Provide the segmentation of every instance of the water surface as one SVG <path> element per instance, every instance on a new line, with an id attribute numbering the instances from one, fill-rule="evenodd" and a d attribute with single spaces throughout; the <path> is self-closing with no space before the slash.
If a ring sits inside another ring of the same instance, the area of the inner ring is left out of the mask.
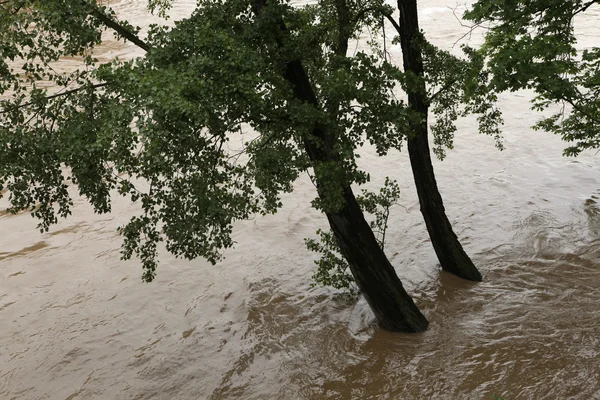
<path id="1" fill-rule="evenodd" d="M 436 162 L 438 180 L 450 218 L 462 243 L 484 275 L 484 283 L 472 284 L 440 271 L 421 217 L 406 153 L 396 153 L 382 159 L 366 148 L 361 162 L 373 177 L 373 188 L 383 183 L 386 173 L 401 183 L 403 205 L 393 210 L 387 251 L 403 282 L 430 321 L 430 330 L 421 334 L 391 334 L 375 327 L 367 304 L 323 288 L 311 288 L 312 256 L 304 250 L 303 239 L 325 224 L 324 217 L 309 207 L 315 191 L 307 176 L 301 178 L 279 214 L 236 224 L 236 248 L 227 252 L 225 261 L 214 267 L 203 261 L 180 261 L 165 253 L 155 283 L 143 285 L 139 263 L 119 261 L 120 238 L 114 230 L 134 215 L 138 208 L 119 198 L 112 214 L 99 216 L 81 199 L 77 199 L 72 217 L 41 236 L 28 214 L 0 215 L 0 399 L 14 399 L 482 399 L 498 393 L 509 399 L 600 399 L 600 157 L 590 153 L 573 160 L 561 157 L 563 145 L 557 137 L 528 129 L 539 116 L 528 109 L 528 93 L 512 93 L 500 98 L 506 121 L 504 152 L 495 151 L 492 139 L 477 135 L 474 120 L 461 120 L 455 148 L 444 162 Z M 449 49 L 465 32 L 443 0 L 420 1 L 423 27 L 434 43 Z M 598 6 L 578 21 L 582 49 L 599 43 Z M 120 16 L 146 27 L 150 21 L 140 1 L 124 0 L 113 4 Z M 102 57 L 131 57 L 142 53 L 124 44 L 111 41 L 98 51 Z M 189 0 L 177 2 L 175 18 L 189 14 L 195 2 Z M 73 68 L 77 60 L 64 60 L 63 69 Z M 400 54 L 392 49 L 392 56 L 400 62 Z"/>

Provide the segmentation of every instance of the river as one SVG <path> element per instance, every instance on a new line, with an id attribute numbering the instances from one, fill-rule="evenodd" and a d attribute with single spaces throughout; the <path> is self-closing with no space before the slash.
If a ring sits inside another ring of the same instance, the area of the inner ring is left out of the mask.
<path id="1" fill-rule="evenodd" d="M 72 217 L 59 223 L 47 234 L 39 234 L 30 215 L 0 215 L 0 399 L 432 399 L 490 399 L 494 393 L 509 399 L 600 399 L 600 156 L 590 152 L 573 159 L 560 156 L 565 145 L 555 136 L 528 128 L 540 117 L 528 106 L 528 92 L 504 94 L 499 101 L 505 114 L 505 151 L 497 151 L 491 138 L 477 135 L 474 119 L 460 120 L 455 147 L 443 162 L 435 162 L 440 189 L 456 233 L 484 276 L 484 283 L 469 283 L 440 271 L 419 210 L 406 151 L 380 158 L 366 148 L 361 163 L 373 176 L 373 188 L 382 185 L 386 173 L 399 182 L 402 191 L 401 204 L 393 210 L 386 250 L 402 281 L 430 322 L 429 330 L 420 334 L 387 333 L 376 327 L 367 304 L 325 288 L 310 287 L 314 256 L 305 250 L 303 240 L 325 224 L 324 217 L 309 207 L 315 191 L 307 176 L 302 177 L 278 214 L 237 223 L 234 235 L 237 245 L 226 253 L 226 259 L 215 267 L 201 260 L 185 261 L 163 253 L 156 281 L 148 285 L 141 282 L 141 267 L 137 261 L 120 262 L 118 228 L 138 210 L 124 199 L 116 199 L 112 215 L 96 215 L 81 198 L 76 198 Z M 420 1 L 421 25 L 432 42 L 449 49 L 465 32 L 443 0 Z M 599 6 L 577 20 L 582 47 L 600 44 Z M 124 0 L 113 4 L 119 15 L 145 27 L 150 22 L 142 1 Z M 98 53 L 104 57 L 131 57 L 141 53 L 111 40 Z M 179 0 L 173 12 L 175 19 L 187 15 L 196 2 Z M 76 61 L 66 59 L 62 68 L 71 69 Z M 0 209 L 7 208 L 7 199 L 1 199 Z M 391 55 L 400 61 L 398 50 Z"/>

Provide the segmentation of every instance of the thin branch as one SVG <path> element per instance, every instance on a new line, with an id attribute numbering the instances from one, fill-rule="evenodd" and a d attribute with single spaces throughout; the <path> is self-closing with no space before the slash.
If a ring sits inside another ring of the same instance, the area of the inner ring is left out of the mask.
<path id="1" fill-rule="evenodd" d="M 600 124 L 600 120 L 599 118 L 589 114 L 588 112 L 577 103 L 575 99 L 568 95 L 561 95 L 560 93 L 556 93 L 546 86 L 540 86 L 540 89 L 549 93 L 555 97 L 555 102 L 563 101 L 569 104 L 577 111 L 586 117 L 591 121 L 596 122 L 594 123 Z M 576 89 L 579 97 L 583 98 L 584 96 Z"/>
<path id="2" fill-rule="evenodd" d="M 470 29 L 452 44 L 453 49 L 456 45 L 458 43 L 466 37 L 468 36 L 470 41 L 472 35 L 475 30 L 475 29 L 480 28 L 488 29 L 487 27 L 483 26 L 484 21 L 471 25 L 464 24 L 462 20 L 456 13 L 456 11 L 457 7 L 453 8 L 448 7 L 451 9 L 451 10 L 455 18 L 461 26 Z"/>
<path id="3" fill-rule="evenodd" d="M 15 4 L 15 8 L 10 12 L 10 15 L 14 15 L 16 14 L 24 7 L 25 3 L 23 1 L 16 5 Z M 14 0 L 5 0 L 7 1 L 2 1 L 1 0 L 0 5 L 4 5 L 9 4 L 12 2 L 14 2 Z"/>
<path id="4" fill-rule="evenodd" d="M 95 5 L 91 5 L 92 9 L 91 15 L 98 19 L 99 21 L 107 27 L 114 30 L 120 35 L 134 44 L 147 52 L 151 49 L 151 46 L 142 40 L 130 30 L 108 15 L 104 13 Z"/>
<path id="5" fill-rule="evenodd" d="M 565 98 L 564 100 L 571 105 L 574 109 L 578 111 L 590 120 L 596 123 L 600 124 L 600 119 L 597 118 L 591 115 L 587 112 L 571 99 Z"/>
<path id="6" fill-rule="evenodd" d="M 95 1 L 91 2 L 85 0 L 81 0 L 82 2 L 91 7 L 90 15 L 96 18 L 107 27 L 114 30 L 120 35 L 134 44 L 147 52 L 151 49 L 151 46 L 138 37 L 136 34 L 126 27 L 122 25 L 116 20 L 102 11 L 95 3 Z M 0 5 L 10 4 L 12 0 L 4 0 L 0 1 Z M 16 9 L 15 14 L 25 4 L 21 3 Z"/>
<path id="7" fill-rule="evenodd" d="M 104 82 L 105 83 L 100 83 L 89 86 L 83 86 L 70 90 L 63 92 L 57 93 L 53 95 L 47 96 L 46 99 L 49 100 L 59 97 L 65 96 L 90 88 L 94 89 L 107 86 L 110 83 Z M 0 115 L 22 108 L 35 104 L 34 102 L 28 102 L 26 103 L 20 104 L 16 106 L 5 109 L 0 111 Z"/>
<path id="8" fill-rule="evenodd" d="M 387 63 L 387 54 L 386 37 L 385 26 L 383 18 L 381 20 L 382 27 L 383 45 L 383 51 L 384 59 Z"/>
<path id="9" fill-rule="evenodd" d="M 600 0 L 592 0 L 587 3 L 586 3 L 578 10 L 573 13 L 573 16 L 577 15 L 579 13 L 584 12 L 590 7 L 594 4 L 600 4 Z"/>
<path id="10" fill-rule="evenodd" d="M 399 25 L 393 17 L 393 16 L 389 14 L 382 11 L 382 15 L 384 15 L 390 22 L 393 26 L 395 30 L 396 30 L 398 34 L 401 34 L 401 29 Z"/>
<path id="11" fill-rule="evenodd" d="M 455 78 L 447 83 L 429 98 L 429 103 L 432 103 L 436 97 L 437 97 L 446 90 L 453 86 L 455 83 L 459 81 L 459 78 Z"/>
<path id="12" fill-rule="evenodd" d="M 383 7 L 377 6 L 379 7 L 368 7 L 358 12 L 351 22 L 355 25 L 367 14 L 371 12 L 377 12 L 386 17 L 391 23 L 396 31 L 400 34 L 400 27 L 396 21 L 394 20 L 393 16 L 386 12 Z"/>
<path id="13" fill-rule="evenodd" d="M 353 26 L 354 25 L 358 24 L 363 17 L 370 12 L 377 11 L 381 9 L 381 7 L 367 7 L 358 12 L 352 20 L 351 22 Z"/>

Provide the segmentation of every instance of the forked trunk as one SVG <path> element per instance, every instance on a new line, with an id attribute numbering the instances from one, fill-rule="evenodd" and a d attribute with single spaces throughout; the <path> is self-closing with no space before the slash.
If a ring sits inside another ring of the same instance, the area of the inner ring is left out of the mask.
<path id="1" fill-rule="evenodd" d="M 436 183 L 428 142 L 428 126 L 427 122 L 428 108 L 424 81 L 422 79 L 424 75 L 422 56 L 417 40 L 419 36 L 418 13 L 416 0 L 398 0 L 398 6 L 400 13 L 400 37 L 405 71 L 413 73 L 420 80 L 418 85 L 410 86 L 413 90 L 408 90 L 409 105 L 412 110 L 423 116 L 419 121 L 411 123 L 411 135 L 408 139 L 408 150 L 421 209 L 431 240 L 441 266 L 444 270 L 466 279 L 476 281 L 482 281 L 482 276 L 463 249 L 445 213 L 443 202 Z"/>

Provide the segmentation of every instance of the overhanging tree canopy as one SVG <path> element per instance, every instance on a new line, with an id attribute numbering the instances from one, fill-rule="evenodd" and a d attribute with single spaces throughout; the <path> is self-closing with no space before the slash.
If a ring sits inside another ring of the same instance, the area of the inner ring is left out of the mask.
<path id="1" fill-rule="evenodd" d="M 256 213 L 273 213 L 281 206 L 280 195 L 291 191 L 297 175 L 312 169 L 319 195 L 313 204 L 324 212 L 354 275 L 381 324 L 391 330 L 421 331 L 428 325 L 402 286 L 363 216 L 350 185 L 367 183 L 369 176 L 357 167 L 358 149 L 368 141 L 383 156 L 391 149 L 400 149 L 404 140 L 426 130 L 427 108 L 421 109 L 394 96 L 400 88 L 434 110 L 438 118 L 432 129 L 438 154 L 443 155 L 443 146 L 451 147 L 455 121 L 461 114 L 480 113 L 481 130 L 498 137 L 499 118 L 492 93 L 483 90 L 487 75 L 482 71 L 483 57 L 469 49 L 464 61 L 430 45 L 413 29 L 402 49 L 416 48 L 425 55 L 422 70 L 404 70 L 388 62 L 378 48 L 347 57 L 348 40 L 359 37 L 362 27 L 380 28 L 384 16 L 393 22 L 392 9 L 377 0 L 366 3 L 334 0 L 296 9 L 280 1 L 203 0 L 191 16 L 172 27 L 153 25 L 144 41 L 137 36 L 138 29 L 118 19 L 111 10 L 86 0 L 35 1 L 19 0 L 0 3 L 1 100 L 0 121 L 0 184 L 9 190 L 12 211 L 31 210 L 43 230 L 71 212 L 72 200 L 67 188 L 73 184 L 98 212 L 110 212 L 112 191 L 141 202 L 141 213 L 122 228 L 124 258 L 137 255 L 144 265 L 144 281 L 155 278 L 158 244 L 164 242 L 168 251 L 187 258 L 203 257 L 214 263 L 219 260 L 222 249 L 232 246 L 232 223 Z M 92 54 L 107 28 L 146 51 L 145 56 L 128 61 L 99 62 Z M 82 67 L 69 73 L 56 73 L 51 65 L 64 56 L 79 57 Z M 150 7 L 161 13 L 170 1 L 151 1 Z M 245 142 L 240 152 L 232 152 L 227 145 L 233 140 Z M 394 24 L 401 36 L 405 20 Z M 53 92 L 40 83 L 53 82 Z"/>
<path id="2" fill-rule="evenodd" d="M 596 0 L 571 0 L 567 1 L 551 0 L 478 0 L 464 16 L 478 25 L 486 28 L 485 43 L 481 50 L 487 59 L 487 65 L 491 72 L 490 90 L 499 91 L 513 91 L 521 89 L 533 89 L 537 95 L 532 104 L 534 108 L 541 111 L 556 105 L 562 106 L 550 116 L 537 123 L 534 128 L 558 134 L 571 145 L 564 150 L 565 155 L 576 155 L 586 149 L 600 149 L 600 47 L 593 45 L 589 48 L 578 49 L 578 40 L 575 28 L 577 15 L 600 11 L 600 2 Z"/>
<path id="3" fill-rule="evenodd" d="M 13 210 L 32 208 L 44 231 L 61 216 L 68 215 L 71 203 L 66 184 L 71 180 L 99 212 L 109 212 L 111 188 L 142 202 L 145 214 L 124 228 L 126 256 L 136 251 L 143 258 L 147 280 L 153 279 L 155 242 L 165 240 L 170 251 L 191 258 L 201 256 L 217 262 L 220 248 L 231 246 L 231 222 L 257 212 L 274 212 L 280 205 L 279 194 L 291 191 L 294 179 L 311 165 L 301 145 L 315 121 L 335 130 L 340 163 L 317 165 L 315 173 L 332 181 L 321 188 L 320 208 L 336 208 L 342 200 L 339 183 L 365 183 L 367 175 L 355 166 L 355 151 L 364 141 L 364 134 L 384 152 L 392 146 L 400 146 L 405 129 L 406 111 L 402 103 L 388 95 L 399 73 L 394 67 L 364 53 L 345 61 L 349 68 L 332 68 L 336 55 L 327 51 L 327 26 L 313 24 L 315 9 L 299 11 L 284 4 L 274 4 L 257 23 L 248 1 L 206 2 L 188 19 L 179 22 L 173 30 L 155 26 L 142 46 L 150 51 L 144 58 L 100 64 L 93 58 L 92 49 L 100 43 L 105 18 L 117 23 L 110 11 L 82 1 L 47 2 L 25 1 L 2 6 L 3 93 L 11 95 L 2 101 L 2 179 L 10 191 Z M 322 110 L 293 99 L 292 88 L 283 75 L 286 61 L 300 57 L 310 61 L 319 96 L 341 108 L 334 116 L 324 102 Z M 67 74 L 53 72 L 52 63 L 64 56 L 83 56 L 82 68 Z M 243 158 L 228 151 L 225 144 L 247 133 Z M 272 19 L 284 17 L 291 34 L 279 38 Z M 52 95 L 39 82 L 52 81 L 61 90 Z M 119 21 L 119 32 L 134 35 L 137 30 Z M 131 180 L 141 178 L 151 186 L 143 192 Z M 23 62 L 22 70 L 9 66 L 8 61 Z M 250 129 L 257 133 L 251 140 Z"/>

